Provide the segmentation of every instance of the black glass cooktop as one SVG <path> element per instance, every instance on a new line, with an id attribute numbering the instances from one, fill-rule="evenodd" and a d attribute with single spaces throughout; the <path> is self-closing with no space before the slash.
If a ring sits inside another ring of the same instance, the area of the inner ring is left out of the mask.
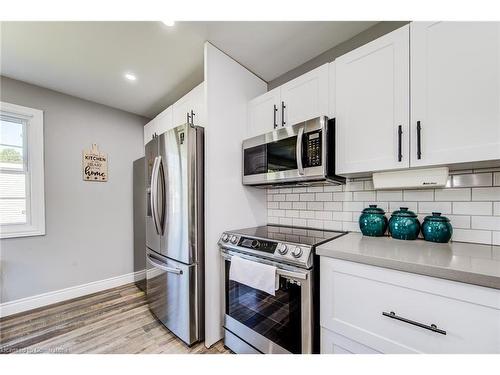
<path id="1" fill-rule="evenodd" d="M 262 226 L 231 231 L 233 233 L 243 236 L 254 237 L 262 239 L 281 241 L 312 246 L 316 246 L 345 234 L 347 232 L 334 231 L 297 227 L 273 225 L 265 225 L 267 226 Z"/>

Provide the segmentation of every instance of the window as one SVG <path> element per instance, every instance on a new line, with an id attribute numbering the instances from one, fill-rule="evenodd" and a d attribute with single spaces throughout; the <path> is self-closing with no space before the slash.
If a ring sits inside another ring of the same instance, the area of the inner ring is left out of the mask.
<path id="1" fill-rule="evenodd" d="M 6 238 L 39 235 L 45 234 L 44 200 L 43 140 L 43 112 L 39 110 L 3 102 L 0 102 L 0 238 Z"/>

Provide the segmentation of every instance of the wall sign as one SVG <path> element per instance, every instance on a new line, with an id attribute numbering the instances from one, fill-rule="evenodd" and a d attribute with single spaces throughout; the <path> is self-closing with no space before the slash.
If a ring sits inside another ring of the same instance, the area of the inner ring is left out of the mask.
<path id="1" fill-rule="evenodd" d="M 92 144 L 91 150 L 83 150 L 82 155 L 82 165 L 83 179 L 84 181 L 103 182 L 107 182 L 108 178 L 107 163 L 107 155 L 100 152 L 96 144 Z"/>

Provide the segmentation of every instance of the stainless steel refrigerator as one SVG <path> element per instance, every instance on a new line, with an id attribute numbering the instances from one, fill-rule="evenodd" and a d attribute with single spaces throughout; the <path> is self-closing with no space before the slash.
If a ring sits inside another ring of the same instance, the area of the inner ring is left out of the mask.
<path id="1" fill-rule="evenodd" d="M 167 328 L 187 344 L 191 345 L 204 338 L 204 158 L 204 130 L 200 127 L 186 124 L 172 129 L 152 139 L 145 147 L 147 212 L 146 213 L 146 261 L 147 297 L 150 309 Z"/>

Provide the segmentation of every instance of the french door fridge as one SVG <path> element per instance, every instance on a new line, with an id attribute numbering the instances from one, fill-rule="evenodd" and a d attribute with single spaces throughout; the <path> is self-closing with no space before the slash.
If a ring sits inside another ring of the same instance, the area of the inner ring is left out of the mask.
<path id="1" fill-rule="evenodd" d="M 147 211 L 146 216 L 146 244 L 147 248 L 146 259 L 147 298 L 150 309 L 167 328 L 187 344 L 191 345 L 203 339 L 204 333 L 204 211 L 204 148 L 204 131 L 201 127 L 185 124 L 172 129 L 154 138 L 145 146 Z"/>

